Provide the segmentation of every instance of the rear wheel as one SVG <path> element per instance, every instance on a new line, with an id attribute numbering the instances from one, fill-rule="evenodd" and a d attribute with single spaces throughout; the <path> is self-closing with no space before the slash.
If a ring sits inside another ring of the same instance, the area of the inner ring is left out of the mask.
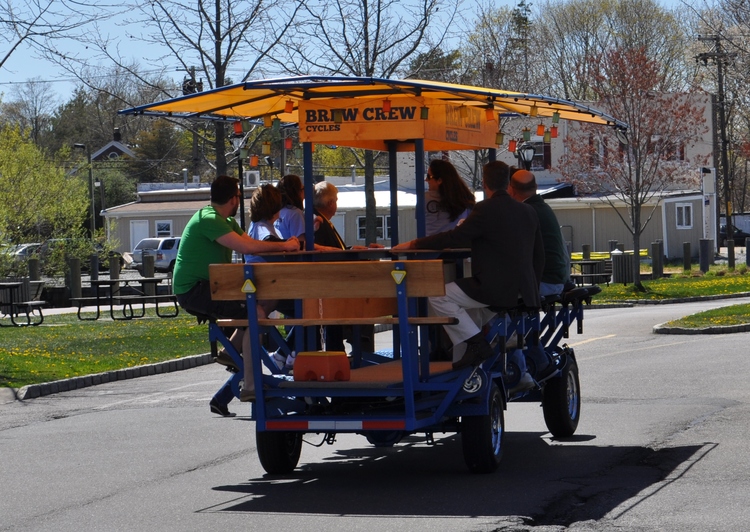
<path id="1" fill-rule="evenodd" d="M 292 472 L 296 467 L 300 458 L 302 442 L 302 433 L 298 432 L 286 432 L 256 431 L 256 441 L 258 454 L 260 462 L 265 471 L 270 474 L 284 474 Z"/>
<path id="2" fill-rule="evenodd" d="M 567 357 L 567 361 L 561 372 L 560 376 L 551 379 L 544 384 L 542 403 L 545 422 L 551 434 L 556 437 L 569 437 L 575 433 L 580 419 L 581 395 L 577 363 L 573 357 Z"/>
<path id="3" fill-rule="evenodd" d="M 478 416 L 463 416 L 461 424 L 461 435 L 464 458 L 467 466 L 472 473 L 490 473 L 495 471 L 499 465 L 502 456 L 504 435 L 504 403 L 502 395 L 497 385 L 493 383 L 490 391 L 489 406 L 489 414 Z"/>

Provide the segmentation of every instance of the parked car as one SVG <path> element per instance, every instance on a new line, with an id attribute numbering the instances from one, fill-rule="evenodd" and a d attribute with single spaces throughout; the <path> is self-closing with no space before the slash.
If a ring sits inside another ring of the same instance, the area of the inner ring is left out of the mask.
<path id="1" fill-rule="evenodd" d="M 735 247 L 745 247 L 746 238 L 750 238 L 750 234 L 742 230 L 735 226 L 733 228 Z M 726 226 L 722 225 L 720 228 L 719 235 L 721 246 L 724 247 L 727 245 L 727 239 Z"/>
<path id="2" fill-rule="evenodd" d="M 154 256 L 154 269 L 159 272 L 169 272 L 173 271 L 176 259 L 180 241 L 180 237 L 161 237 L 157 238 L 146 238 L 137 243 L 132 253 L 132 262 L 129 267 L 142 271 L 143 265 L 143 256 L 149 254 Z"/>
<path id="3" fill-rule="evenodd" d="M 42 243 L 25 243 L 23 244 L 19 244 L 12 250 L 12 254 L 16 260 L 25 260 L 31 257 L 38 250 Z"/>
<path id="4" fill-rule="evenodd" d="M 81 271 L 88 271 L 90 268 L 90 257 L 95 251 L 99 259 L 99 271 L 108 271 L 110 264 L 110 254 L 119 257 L 120 267 L 124 266 L 124 260 L 120 254 L 116 252 L 108 252 L 102 244 L 98 243 L 92 245 L 90 241 L 85 239 L 57 238 L 47 240 L 37 248 L 36 252 L 39 256 L 43 264 L 43 268 L 48 269 L 44 262 L 52 262 L 52 270 L 62 270 L 61 265 L 67 256 L 72 256 L 78 258 L 81 264 Z"/>

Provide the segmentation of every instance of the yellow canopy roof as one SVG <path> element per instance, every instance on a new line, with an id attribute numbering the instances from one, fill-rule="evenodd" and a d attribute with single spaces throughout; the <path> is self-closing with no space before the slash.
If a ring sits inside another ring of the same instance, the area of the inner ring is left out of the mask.
<path id="1" fill-rule="evenodd" d="M 485 127 L 487 108 L 502 115 L 552 117 L 555 112 L 563 119 L 607 125 L 626 130 L 628 125 L 598 110 L 570 101 L 545 96 L 431 81 L 325 76 L 305 76 L 252 81 L 127 109 L 119 112 L 125 114 L 197 119 L 257 120 L 272 116 L 284 122 L 300 124 L 301 140 L 379 149 L 383 147 L 383 140 L 408 141 L 415 138 L 425 138 L 425 149 L 468 149 L 492 146 L 498 126 Z M 390 100 L 390 108 L 402 110 L 400 115 L 366 112 L 385 107 L 382 100 Z M 302 128 L 312 120 L 331 124 L 320 139 L 322 127 Z M 443 120 L 436 131 L 425 132 L 424 128 L 437 120 Z M 343 121 L 348 127 L 358 121 L 359 125 L 355 130 L 332 126 Z M 405 127 L 408 120 L 417 125 L 422 119 L 421 129 Z M 488 130 L 492 129 L 492 143 L 488 139 Z"/>

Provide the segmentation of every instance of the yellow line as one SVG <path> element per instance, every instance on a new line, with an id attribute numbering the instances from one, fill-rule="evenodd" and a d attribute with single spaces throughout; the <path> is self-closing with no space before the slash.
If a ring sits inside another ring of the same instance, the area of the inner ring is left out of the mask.
<path id="1" fill-rule="evenodd" d="M 610 352 L 599 355 L 580 357 L 580 360 L 591 360 L 616 356 L 622 354 L 631 354 L 640 351 L 644 351 L 656 349 L 661 349 L 666 347 L 686 344 L 692 342 L 689 340 L 681 341 L 664 344 L 652 345 L 635 349 L 628 349 Z M 592 340 L 611 338 L 616 335 L 612 335 L 610 336 L 597 338 L 589 340 L 583 341 L 575 345 L 571 344 L 572 347 L 585 343 Z"/>
<path id="2" fill-rule="evenodd" d="M 615 334 L 610 334 L 612 335 L 607 335 L 605 336 L 592 338 L 569 344 L 571 347 L 575 347 L 581 345 L 582 345 L 595 341 L 607 339 L 612 338 L 616 336 Z"/>

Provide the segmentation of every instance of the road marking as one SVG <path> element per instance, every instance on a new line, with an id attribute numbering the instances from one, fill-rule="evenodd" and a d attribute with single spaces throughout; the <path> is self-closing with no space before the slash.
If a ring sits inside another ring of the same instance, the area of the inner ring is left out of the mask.
<path id="1" fill-rule="evenodd" d="M 605 336 L 592 338 L 569 344 L 572 347 L 574 347 L 595 341 L 612 338 L 616 336 L 615 334 L 611 334 Z"/>
<path id="2" fill-rule="evenodd" d="M 202 386 L 212 381 L 206 381 L 204 382 L 199 382 L 186 385 L 155 393 L 144 395 L 140 395 L 136 397 L 100 406 L 94 408 L 94 410 L 102 410 L 136 401 L 140 401 L 154 397 L 162 396 L 180 390 L 197 386 Z"/>
<path id="3" fill-rule="evenodd" d="M 582 357 L 577 357 L 581 360 L 591 360 L 610 357 L 622 354 L 628 354 L 636 352 L 657 349 L 661 349 L 665 347 L 681 345 L 686 344 L 691 342 L 689 341 L 680 341 L 666 344 L 661 344 L 647 346 L 638 348 L 615 351 L 604 354 Z"/>

